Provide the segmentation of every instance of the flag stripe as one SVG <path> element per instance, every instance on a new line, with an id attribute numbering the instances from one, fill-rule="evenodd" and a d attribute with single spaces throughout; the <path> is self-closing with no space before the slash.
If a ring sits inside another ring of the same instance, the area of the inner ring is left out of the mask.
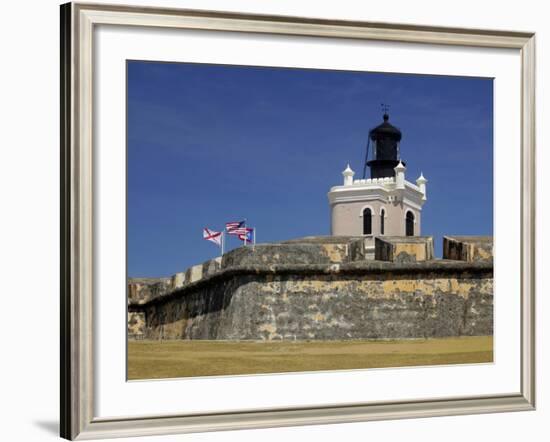
<path id="1" fill-rule="evenodd" d="M 245 222 L 244 219 L 243 221 L 235 222 L 227 222 L 226 225 L 226 231 L 229 232 L 230 232 L 235 229 L 244 226 Z"/>
<path id="2" fill-rule="evenodd" d="M 230 235 L 243 235 L 253 231 L 253 229 L 251 228 L 241 227 L 243 228 L 238 228 L 230 230 L 228 233 Z"/>

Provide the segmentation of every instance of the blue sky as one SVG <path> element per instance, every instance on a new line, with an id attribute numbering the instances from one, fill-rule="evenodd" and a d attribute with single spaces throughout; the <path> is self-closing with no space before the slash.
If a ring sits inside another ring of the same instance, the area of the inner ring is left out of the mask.
<path id="1" fill-rule="evenodd" d="M 493 234 L 493 79 L 357 72 L 128 61 L 128 276 L 166 276 L 217 256 L 219 251 L 215 245 L 202 239 L 202 227 L 221 230 L 225 222 L 247 218 L 249 225 L 257 227 L 257 242 L 272 242 L 305 236 L 330 234 L 330 216 L 327 193 L 331 186 L 342 184 L 341 172 L 349 161 L 358 178 L 361 174 L 368 131 L 382 121 L 380 103 L 390 104 L 390 122 L 402 130 L 401 156 L 407 163 L 407 179 L 414 182 L 422 170 L 428 181 L 428 200 L 422 212 L 422 234 L 434 236 L 437 256 L 441 256 L 442 235 L 447 234 Z M 238 247 L 240 241 L 230 238 L 228 248 Z"/>

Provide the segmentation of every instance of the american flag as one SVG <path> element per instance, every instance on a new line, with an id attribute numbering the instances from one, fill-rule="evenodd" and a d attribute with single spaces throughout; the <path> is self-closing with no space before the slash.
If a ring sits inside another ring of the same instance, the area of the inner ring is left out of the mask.
<path id="1" fill-rule="evenodd" d="M 206 240 L 213 242 L 219 246 L 221 246 L 222 242 L 222 232 L 218 232 L 211 230 L 207 228 L 203 228 L 203 238 Z"/>
<path id="2" fill-rule="evenodd" d="M 245 224 L 245 223 L 244 219 L 243 221 L 234 222 L 230 222 L 226 223 L 226 230 L 229 234 L 236 235 L 239 233 L 234 233 L 235 230 L 238 229 L 242 228 Z"/>

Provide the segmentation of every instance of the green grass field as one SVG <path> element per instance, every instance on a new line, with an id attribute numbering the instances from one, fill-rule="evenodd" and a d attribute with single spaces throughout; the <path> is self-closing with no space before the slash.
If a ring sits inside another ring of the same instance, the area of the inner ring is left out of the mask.
<path id="1" fill-rule="evenodd" d="M 247 342 L 219 341 L 128 341 L 128 380 L 162 378 L 290 372 L 303 371 L 374 368 L 410 366 L 493 362 L 493 340 L 492 336 L 437 339 L 384 341 L 370 341 L 366 340 L 350 341 Z"/>

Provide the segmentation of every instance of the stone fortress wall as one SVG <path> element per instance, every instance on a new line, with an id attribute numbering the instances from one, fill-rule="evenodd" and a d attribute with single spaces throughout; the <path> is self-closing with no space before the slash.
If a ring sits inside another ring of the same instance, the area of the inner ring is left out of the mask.
<path id="1" fill-rule="evenodd" d="M 380 237 L 376 239 L 374 260 L 365 252 L 366 239 L 359 237 L 309 237 L 280 243 L 242 247 L 168 278 L 130 278 L 128 282 L 128 333 L 131 339 L 285 340 L 393 339 L 485 335 L 493 335 L 493 276 L 492 239 L 488 237 L 444 237 L 444 259 L 433 259 L 433 241 L 431 237 Z"/>

